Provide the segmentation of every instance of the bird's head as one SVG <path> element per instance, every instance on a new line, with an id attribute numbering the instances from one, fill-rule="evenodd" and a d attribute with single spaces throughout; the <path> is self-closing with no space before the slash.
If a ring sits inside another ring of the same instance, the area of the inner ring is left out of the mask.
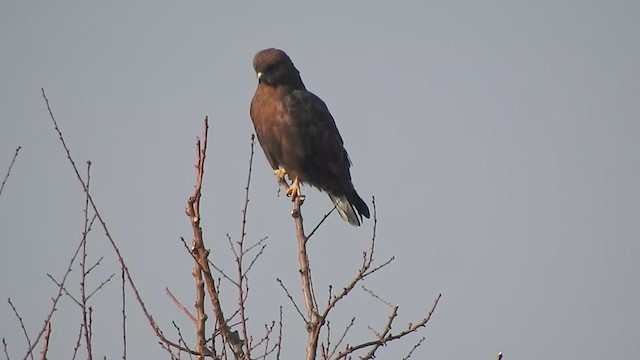
<path id="1" fill-rule="evenodd" d="M 269 48 L 259 52 L 254 56 L 253 66 L 260 84 L 276 87 L 283 86 L 288 86 L 297 89 L 305 89 L 300 76 L 299 72 L 295 67 L 288 55 L 284 51 L 273 48 Z"/>

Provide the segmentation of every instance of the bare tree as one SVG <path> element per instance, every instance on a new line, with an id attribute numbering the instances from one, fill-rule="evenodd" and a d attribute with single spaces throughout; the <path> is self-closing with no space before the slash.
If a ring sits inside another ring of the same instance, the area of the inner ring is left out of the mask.
<path id="1" fill-rule="evenodd" d="M 195 183 L 194 192 L 187 200 L 186 212 L 192 229 L 192 241 L 190 247 L 183 238 L 182 242 L 194 262 L 192 273 L 195 281 L 196 297 L 193 308 L 186 306 L 167 288 L 166 293 L 180 311 L 194 324 L 195 344 L 191 346 L 183 335 L 183 329 L 173 322 L 176 338 L 168 337 L 149 311 L 128 269 L 126 261 L 108 228 L 90 191 L 91 163 L 87 162 L 86 175 L 82 176 L 65 141 L 43 88 L 42 94 L 52 122 L 66 156 L 85 195 L 84 219 L 82 237 L 64 274 L 57 278 L 48 274 L 58 289 L 43 325 L 35 336 L 30 336 L 16 307 L 9 301 L 27 341 L 28 347 L 23 359 L 33 358 L 35 350 L 40 345 L 42 359 L 46 359 L 53 327 L 52 317 L 61 299 L 66 298 L 78 305 L 80 316 L 78 338 L 72 354 L 74 359 L 81 348 L 85 350 L 88 360 L 94 357 L 92 346 L 92 313 L 91 298 L 113 279 L 115 273 L 101 281 L 91 290 L 87 281 L 92 270 L 101 264 L 102 257 L 88 266 L 86 243 L 96 223 L 102 230 L 120 264 L 122 330 L 121 339 L 123 360 L 127 358 L 127 335 L 126 330 L 127 310 L 126 303 L 128 287 L 140 310 L 145 316 L 159 343 L 171 359 L 179 359 L 183 355 L 198 358 L 247 360 L 252 359 L 280 359 L 283 352 L 283 335 L 282 305 L 277 318 L 260 330 L 249 326 L 247 315 L 247 301 L 249 294 L 249 276 L 267 246 L 265 237 L 249 244 L 245 236 L 255 141 L 252 135 L 240 238 L 234 241 L 227 237 L 231 255 L 236 265 L 233 271 L 224 270 L 209 259 L 210 251 L 205 242 L 205 232 L 201 225 L 201 203 L 209 134 L 209 121 L 205 118 L 202 138 L 196 141 Z M 312 268 L 307 247 L 309 241 L 331 212 L 327 213 L 317 226 L 307 235 L 305 231 L 302 213 L 303 200 L 299 197 L 293 201 L 291 214 L 295 231 L 293 235 L 298 251 L 298 266 L 303 304 L 299 305 L 290 291 L 281 280 L 277 280 L 293 308 L 299 314 L 307 334 L 305 359 L 350 359 L 355 356 L 364 359 L 373 359 L 383 346 L 421 331 L 429 322 L 441 296 L 437 296 L 433 303 L 417 321 L 396 329 L 398 307 L 364 286 L 366 279 L 395 261 L 393 257 L 380 262 L 375 257 L 378 218 L 375 199 L 373 199 L 373 223 L 370 241 L 361 258 L 353 260 L 354 272 L 350 279 L 335 280 L 345 282 L 339 287 L 330 286 L 328 300 L 321 302 L 313 285 Z M 370 295 L 371 299 L 387 306 L 390 311 L 381 329 L 370 328 L 373 335 L 367 341 L 352 343 L 348 339 L 356 324 L 354 316 L 345 328 L 337 332 L 332 331 L 330 319 L 335 309 L 357 289 Z M 68 277 L 79 255 L 80 261 L 80 293 L 75 295 L 66 288 Z M 223 305 L 221 297 L 221 282 L 229 282 L 237 295 L 237 302 Z M 405 359 L 410 358 L 426 338 L 420 337 L 406 353 Z M 7 360 L 9 356 L 8 343 L 3 338 L 3 349 Z M 222 242 L 216 241 L 211 246 L 219 254 Z M 300 358 L 300 355 L 290 354 L 286 357 Z M 213 314 L 213 320 L 209 321 L 209 314 Z M 341 288 L 334 294 L 333 288 Z M 282 186 L 289 187 L 284 180 Z"/>

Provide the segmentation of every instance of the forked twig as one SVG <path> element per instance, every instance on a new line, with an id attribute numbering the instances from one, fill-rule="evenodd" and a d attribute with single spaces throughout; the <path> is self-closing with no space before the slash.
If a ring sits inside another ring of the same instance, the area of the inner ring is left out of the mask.
<path id="1" fill-rule="evenodd" d="M 35 347 L 35 342 L 32 346 L 32 343 L 24 324 L 24 322 L 21 316 L 11 300 L 11 297 L 6 300 L 12 309 L 14 314 L 17 318 L 19 322 L 24 335 L 28 345 L 30 349 L 31 348 Z M 30 357 L 33 359 L 33 354 L 29 352 Z M 45 327 L 46 328 L 49 323 L 50 322 L 46 322 Z M 25 356 L 25 360 L 26 358 L 28 356 Z"/>
<path id="2" fill-rule="evenodd" d="M 2 340 L 3 346 L 3 352 L 5 355 L 6 360 L 10 360 L 10 357 L 8 351 L 8 345 L 5 338 L 3 336 Z"/>
<path id="3" fill-rule="evenodd" d="M 41 88 L 42 95 L 54 127 L 67 158 L 90 203 L 91 207 L 101 226 L 111 246 L 115 253 L 122 268 L 125 272 L 127 280 L 141 309 L 150 325 L 160 340 L 162 344 L 193 354 L 197 353 L 193 350 L 182 346 L 166 338 L 147 308 L 130 273 L 125 261 L 102 216 L 93 198 L 89 192 L 86 184 L 80 173 L 78 168 L 72 157 L 69 149 L 52 111 L 47 97 L 44 88 Z M 63 291 L 60 289 L 58 294 L 55 298 L 50 312 L 45 321 L 45 325 L 49 322 L 52 315 L 56 308 L 57 302 Z M 32 353 L 34 347 L 38 342 L 45 330 L 44 326 L 38 335 L 35 342 L 27 351 L 27 356 Z M 60 283 L 64 285 L 68 272 L 71 270 L 70 267 Z"/>
<path id="4" fill-rule="evenodd" d="M 370 347 L 376 347 L 376 350 L 380 345 L 385 345 L 393 341 L 415 332 L 420 328 L 426 326 L 435 310 L 438 303 L 441 298 L 441 294 L 439 294 L 425 317 L 416 324 L 411 324 L 404 330 L 395 334 L 388 331 L 383 331 L 385 335 L 384 337 L 371 341 L 352 346 L 348 346 L 333 359 L 345 359 L 349 355 L 356 351 Z M 390 331 L 390 326 L 397 313 L 397 308 L 391 314 L 387 323 L 386 330 L 388 326 Z M 372 359 L 376 354 L 368 354 L 368 355 L 361 358 L 365 359 Z"/>
<path id="5" fill-rule="evenodd" d="M 198 312 L 197 339 L 196 355 L 201 358 L 210 354 L 205 346 L 206 342 L 205 327 L 206 316 L 202 302 L 203 296 L 202 290 L 205 285 L 214 313 L 218 327 L 224 341 L 230 345 L 236 359 L 240 360 L 245 358 L 242 341 L 235 332 L 232 332 L 223 313 L 218 293 L 208 260 L 209 252 L 204 246 L 203 233 L 200 223 L 200 204 L 202 184 L 204 176 L 204 169 L 208 139 L 209 119 L 205 118 L 203 142 L 198 139 L 196 146 L 197 161 L 196 166 L 196 184 L 194 194 L 188 200 L 186 213 L 190 220 L 194 237 L 191 250 L 196 258 L 196 264 L 193 271 L 197 287 L 196 307 Z"/>

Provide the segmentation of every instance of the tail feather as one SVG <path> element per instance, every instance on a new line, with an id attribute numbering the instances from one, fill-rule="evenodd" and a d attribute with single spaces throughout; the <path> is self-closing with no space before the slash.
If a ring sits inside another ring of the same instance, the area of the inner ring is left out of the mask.
<path id="1" fill-rule="evenodd" d="M 329 196 L 336 207 L 339 214 L 343 220 L 354 226 L 361 226 L 361 220 L 363 215 L 368 218 L 370 216 L 368 207 L 360 197 L 355 193 L 355 204 L 354 204 L 348 200 L 346 195 L 339 196 L 335 195 L 329 194 Z"/>

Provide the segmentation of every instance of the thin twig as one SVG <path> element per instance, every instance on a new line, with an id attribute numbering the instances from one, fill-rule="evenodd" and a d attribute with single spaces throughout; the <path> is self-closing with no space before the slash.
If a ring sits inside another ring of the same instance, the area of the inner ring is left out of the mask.
<path id="1" fill-rule="evenodd" d="M 168 287 L 165 287 L 166 294 L 170 297 L 176 306 L 181 309 L 190 320 L 195 324 L 197 323 L 197 320 L 191 313 L 174 295 L 169 289 Z"/>
<path id="2" fill-rule="evenodd" d="M 329 355 L 328 358 L 332 358 L 335 353 L 340 345 L 341 345 L 350 329 L 354 326 L 355 322 L 355 317 L 353 317 L 348 325 L 346 326 L 344 331 L 342 335 L 338 341 L 333 348 L 333 349 Z"/>
<path id="3" fill-rule="evenodd" d="M 12 168 L 15 162 L 19 152 L 20 151 L 22 147 L 20 146 L 19 145 L 16 149 L 7 171 L 1 185 L 0 186 L 0 195 L 1 195 L 4 188 L 7 180 L 10 174 Z"/>
<path id="4" fill-rule="evenodd" d="M 425 317 L 416 324 L 410 324 L 407 329 L 395 334 L 391 333 L 382 338 L 352 346 L 348 345 L 345 349 L 337 355 L 334 359 L 345 359 L 349 354 L 362 349 L 374 346 L 386 345 L 388 343 L 401 338 L 407 335 L 415 332 L 420 328 L 426 326 L 435 310 L 438 303 L 441 298 L 441 294 L 439 294 Z M 390 318 L 395 316 L 392 311 L 389 321 L 394 320 Z M 367 357 L 362 358 L 367 360 Z M 370 359 L 373 357 L 368 357 Z"/>
<path id="5" fill-rule="evenodd" d="M 263 355 L 263 359 L 264 358 L 270 353 L 269 350 L 269 343 L 270 337 L 275 327 L 276 321 L 271 321 L 273 322 L 269 325 L 265 324 L 265 335 L 261 338 L 255 343 L 251 343 L 250 349 L 253 350 L 257 349 L 259 347 L 263 344 L 265 344 L 265 351 Z"/>
<path id="6" fill-rule="evenodd" d="M 391 312 L 389 316 L 386 324 L 382 332 L 377 334 L 378 339 L 385 339 L 390 332 L 393 323 L 397 316 L 399 306 L 391 306 Z M 381 342 L 378 342 L 374 344 L 373 343 L 372 347 L 366 355 L 361 359 L 373 359 L 377 350 L 385 343 Z"/>
<path id="7" fill-rule="evenodd" d="M 81 307 L 81 303 L 70 294 L 66 288 L 67 287 L 62 286 L 62 284 L 56 281 L 54 277 L 50 274 L 49 273 L 45 274 L 52 280 L 52 282 L 62 289 L 67 296 L 79 306 Z"/>
<path id="8" fill-rule="evenodd" d="M 105 234 L 121 265 L 125 272 L 127 280 L 140 307 L 159 340 L 165 345 L 174 347 L 178 349 L 193 354 L 197 354 L 194 350 L 186 348 L 166 338 L 158 325 L 153 318 L 146 306 L 131 275 L 124 259 L 108 228 L 104 219 L 100 213 L 96 204 L 91 195 L 87 194 L 91 207 L 95 214 Z M 72 156 L 52 111 L 44 89 L 42 88 L 42 94 L 55 130 L 71 166 L 85 193 L 88 192 L 86 185 Z M 55 299 L 54 303 L 45 323 L 49 321 L 55 309 L 57 302 L 62 293 L 60 289 L 59 294 Z M 36 339 L 36 345 L 44 330 L 44 326 Z M 27 350 L 27 355 L 33 351 L 33 347 Z M 61 284 L 64 284 L 65 275 Z"/>
<path id="9" fill-rule="evenodd" d="M 103 256 L 99 258 L 94 265 L 93 265 L 86 270 L 86 275 L 89 275 L 95 268 L 99 266 L 104 257 Z"/>
<path id="10" fill-rule="evenodd" d="M 334 205 L 331 210 L 327 212 L 319 222 L 310 233 L 307 237 L 307 239 L 311 238 L 324 222 L 331 214 L 336 208 L 336 206 Z"/>
<path id="11" fill-rule="evenodd" d="M 86 279 L 88 272 L 86 267 L 87 255 L 87 240 L 89 225 L 89 210 L 90 178 L 91 162 L 87 161 L 87 172 L 85 184 L 85 197 L 84 220 L 84 225 L 82 247 L 81 274 L 81 281 L 80 283 L 82 316 L 85 332 L 85 344 L 87 351 L 87 359 L 92 360 L 93 358 L 91 338 L 89 330 L 90 330 L 89 321 L 87 311 L 88 305 L 88 298 L 86 294 Z"/>
<path id="12" fill-rule="evenodd" d="M 413 347 L 407 355 L 407 356 L 404 357 L 403 360 L 408 360 L 419 346 L 421 346 L 421 344 L 427 339 L 424 337 L 422 337 Z"/>
<path id="13" fill-rule="evenodd" d="M 74 347 L 73 355 L 72 360 L 75 360 L 78 350 L 81 344 L 81 342 L 83 331 L 84 324 L 80 324 L 80 328 L 75 346 Z"/>
<path id="14" fill-rule="evenodd" d="M 276 278 L 277 281 L 285 292 L 287 296 L 290 300 L 292 303 L 294 307 L 305 323 L 307 323 L 308 322 L 305 316 L 300 309 L 297 304 L 288 290 L 285 286 L 280 278 Z"/>
<path id="15" fill-rule="evenodd" d="M 236 255 L 237 271 L 238 284 L 237 288 L 238 292 L 238 302 L 243 340 L 245 348 L 245 355 L 250 358 L 251 351 L 247 329 L 246 309 L 245 305 L 249 286 L 244 284 L 247 280 L 245 271 L 243 268 L 243 261 L 245 253 L 244 249 L 244 245 L 247 232 L 246 231 L 247 219 L 251 180 L 255 141 L 255 134 L 251 135 L 250 153 L 247 178 L 245 189 L 244 207 L 242 211 L 242 221 L 240 237 L 238 244 L 238 251 Z M 249 269 L 255 261 L 262 253 L 263 247 L 250 264 Z"/>
<path id="16" fill-rule="evenodd" d="M 211 260 L 208 260 L 210 266 L 212 267 L 219 273 L 227 280 L 236 286 L 238 286 L 238 283 L 224 272 L 221 268 L 217 267 Z M 195 261 L 197 260 L 196 256 L 193 253 L 191 249 L 184 238 L 180 236 L 180 239 L 183 245 L 190 255 L 194 260 Z"/>
<path id="17" fill-rule="evenodd" d="M 260 248 L 260 249 L 253 258 L 250 262 L 246 269 L 245 271 L 244 269 L 244 275 L 245 277 L 252 268 L 260 256 L 263 255 L 264 251 L 267 246 L 267 244 L 263 244 Z"/>
<path id="18" fill-rule="evenodd" d="M 8 360 L 10 360 L 10 357 L 8 351 L 8 345 L 5 338 L 3 336 L 2 340 L 3 346 L 3 351 L 5 355 L 5 359 Z"/>
<path id="19" fill-rule="evenodd" d="M 66 292 L 64 285 L 68 276 L 71 272 L 76 259 L 84 242 L 82 238 L 76 250 L 69 263 L 60 283 L 59 282 L 58 293 L 52 299 L 52 305 L 45 319 L 45 322 L 38 335 L 34 344 L 30 346 L 25 355 L 23 359 L 25 359 L 31 355 L 32 356 L 33 350 L 46 329 L 47 324 L 50 322 L 53 315 L 57 308 L 57 304 L 63 293 Z M 55 281 L 52 276 L 51 279 Z"/>
<path id="20" fill-rule="evenodd" d="M 325 321 L 326 335 L 326 343 L 322 343 L 320 344 L 321 348 L 321 354 L 322 360 L 328 359 L 328 352 L 331 345 L 331 323 L 330 319 Z"/>
<path id="21" fill-rule="evenodd" d="M 363 257 L 361 266 L 357 273 L 351 281 L 350 283 L 343 287 L 342 291 L 333 297 L 325 309 L 321 316 L 324 320 L 327 318 L 330 312 L 337 304 L 341 300 L 349 294 L 358 283 L 364 280 L 364 278 L 381 269 L 391 263 L 395 259 L 392 257 L 388 260 L 375 268 L 371 269 L 374 260 L 376 233 L 377 235 L 377 211 L 375 199 L 373 201 L 373 216 L 374 222 L 372 231 L 371 244 L 368 252 L 363 252 Z"/>
<path id="22" fill-rule="evenodd" d="M 126 321 L 127 317 L 126 312 L 126 280 L 124 268 L 121 267 L 121 300 L 122 306 L 121 310 L 122 316 L 122 331 L 123 351 L 122 360 L 126 360 L 127 356 L 127 342 Z"/>
<path id="23" fill-rule="evenodd" d="M 32 343 L 24 324 L 23 320 L 18 311 L 14 305 L 11 300 L 11 298 L 8 298 L 7 300 L 14 313 L 18 320 L 19 320 L 20 326 L 27 341 L 29 348 L 34 348 L 35 344 L 32 345 Z M 30 354 L 31 359 L 33 359 L 33 355 L 31 352 Z"/>
<path id="24" fill-rule="evenodd" d="M 279 311 L 279 333 L 277 342 L 276 346 L 277 350 L 276 355 L 276 360 L 279 360 L 280 358 L 282 343 L 282 339 L 283 319 L 283 310 L 282 306 L 280 306 Z"/>
<path id="25" fill-rule="evenodd" d="M 192 227 L 194 237 L 193 242 L 192 251 L 196 256 L 197 261 L 193 271 L 196 278 L 199 276 L 204 280 L 218 326 L 223 339 L 230 345 L 236 359 L 240 360 L 245 358 L 245 354 L 243 350 L 243 342 L 236 333 L 231 331 L 224 316 L 217 290 L 216 284 L 212 275 L 208 260 L 209 252 L 204 245 L 202 229 L 200 225 L 200 207 L 201 191 L 204 174 L 204 168 L 206 156 L 208 131 L 208 118 L 205 118 L 204 135 L 203 142 L 197 141 L 196 184 L 194 194 L 189 198 L 186 213 L 190 220 Z M 206 339 L 203 327 L 201 336 L 199 329 L 197 333 L 198 338 L 197 351 L 196 355 L 201 356 L 209 355 L 205 352 Z"/>
<path id="26" fill-rule="evenodd" d="M 387 306 L 391 308 L 394 306 L 394 305 L 389 302 L 390 301 L 385 300 L 369 289 L 363 285 L 360 287 L 371 296 L 377 300 L 381 302 Z"/>
<path id="27" fill-rule="evenodd" d="M 112 273 L 107 279 L 100 283 L 98 287 L 92 291 L 88 296 L 87 294 L 87 301 L 95 294 L 105 286 L 115 275 L 115 273 Z"/>
<path id="28" fill-rule="evenodd" d="M 180 328 L 176 323 L 175 321 L 172 321 L 172 324 L 176 330 L 178 335 L 178 342 L 183 345 L 183 346 L 188 347 L 188 346 L 183 336 Z M 189 354 L 190 359 L 192 359 L 193 358 L 191 354 Z"/>

